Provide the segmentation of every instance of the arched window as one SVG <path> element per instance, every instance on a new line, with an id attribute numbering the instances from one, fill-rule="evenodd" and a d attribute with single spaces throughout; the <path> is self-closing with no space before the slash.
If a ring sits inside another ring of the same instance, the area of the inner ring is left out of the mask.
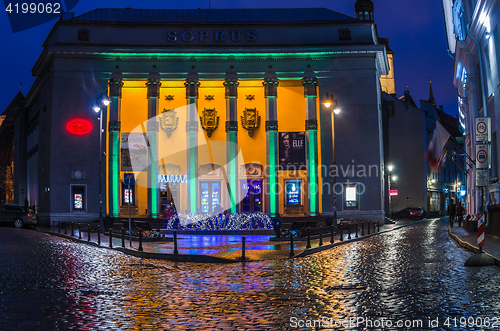
<path id="1" fill-rule="evenodd" d="M 367 12 L 364 13 L 364 18 L 365 20 L 369 20 L 369 13 Z"/>

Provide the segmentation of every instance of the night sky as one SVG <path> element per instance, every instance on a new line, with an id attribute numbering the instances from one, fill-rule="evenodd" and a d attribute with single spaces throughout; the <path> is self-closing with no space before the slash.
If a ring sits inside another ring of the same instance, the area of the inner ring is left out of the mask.
<path id="1" fill-rule="evenodd" d="M 389 38 L 391 48 L 394 52 L 394 65 L 397 95 L 401 96 L 408 85 L 411 94 L 418 105 L 420 99 L 429 99 L 429 76 L 432 76 L 434 97 L 439 105 L 443 105 L 446 112 L 453 115 L 457 114 L 457 97 L 456 90 L 452 83 L 454 61 L 448 53 L 441 5 L 441 1 L 431 0 L 410 1 L 406 0 L 372 0 L 375 5 L 374 15 L 380 37 Z M 55 20 L 34 28 L 16 33 L 12 32 L 5 10 L 1 15 L 0 36 L 3 52 L 1 65 L 0 114 L 5 109 L 19 90 L 22 81 L 21 91 L 26 95 L 34 80 L 31 74 L 31 69 L 42 50 L 42 44 L 54 24 Z M 298 1 L 294 0 L 255 0 L 251 1 L 235 0 L 211 0 L 211 8 L 285 8 L 324 7 L 354 17 L 354 0 L 331 1 L 319 0 Z M 97 8 L 122 8 L 126 7 L 148 9 L 176 9 L 209 8 L 209 0 L 186 1 L 118 0 L 81 0 L 73 10 L 76 16 Z"/>

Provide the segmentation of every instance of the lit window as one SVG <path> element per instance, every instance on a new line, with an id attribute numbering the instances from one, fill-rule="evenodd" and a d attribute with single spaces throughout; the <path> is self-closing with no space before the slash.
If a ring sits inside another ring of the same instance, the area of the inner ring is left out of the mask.
<path id="1" fill-rule="evenodd" d="M 81 186 L 71 185 L 72 203 L 72 212 L 85 212 L 86 209 L 86 205 L 85 186 Z"/>
<path id="2" fill-rule="evenodd" d="M 301 199 L 301 195 L 302 181 L 300 180 L 286 180 L 285 183 L 285 204 L 288 205 L 302 205 Z"/>
<path id="3" fill-rule="evenodd" d="M 344 209 L 359 209 L 359 196 L 357 190 L 357 184 L 344 184 Z"/>

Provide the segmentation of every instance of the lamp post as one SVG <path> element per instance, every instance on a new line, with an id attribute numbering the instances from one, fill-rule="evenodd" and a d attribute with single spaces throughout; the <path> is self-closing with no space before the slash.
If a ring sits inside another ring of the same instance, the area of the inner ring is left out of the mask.
<path id="1" fill-rule="evenodd" d="M 392 217 L 392 197 L 390 191 L 391 193 L 391 173 L 394 167 L 392 167 L 394 166 L 390 164 L 387 166 L 388 174 L 388 181 L 389 199 L 389 209 L 390 217 Z"/>
<path id="2" fill-rule="evenodd" d="M 393 176 L 390 176 L 389 185 L 389 189 L 390 187 L 392 182 L 393 182 L 397 181 L 398 177 L 395 175 L 391 175 Z M 390 194 L 390 212 L 392 216 L 392 197 Z"/>
<path id="3" fill-rule="evenodd" d="M 397 181 L 398 177 L 397 176 L 393 174 L 394 166 L 391 164 L 390 163 L 387 167 L 388 173 L 388 179 L 389 199 L 389 209 L 391 217 L 392 217 L 393 208 L 391 190 L 391 184 L 396 181 Z"/>
<path id="4" fill-rule="evenodd" d="M 333 97 L 333 96 L 328 94 L 326 91 L 326 95 L 323 104 L 326 108 L 331 108 L 329 107 L 333 106 L 333 114 L 338 115 L 341 111 L 340 107 L 339 107 L 337 102 Z M 337 225 L 337 219 L 336 202 L 336 198 L 334 193 L 334 213 L 333 226 L 336 227 Z M 336 181 L 334 176 L 334 186 Z"/>
<path id="5" fill-rule="evenodd" d="M 110 103 L 107 93 L 103 92 L 97 99 L 93 109 L 97 113 L 99 113 L 99 119 L 100 123 L 99 128 L 100 129 L 99 136 L 100 140 L 99 141 L 99 225 L 104 233 L 105 229 L 103 222 L 102 203 L 102 163 L 103 149 L 102 144 L 103 138 L 102 138 L 104 130 L 103 127 L 103 118 L 104 114 L 103 107 L 107 107 Z"/>

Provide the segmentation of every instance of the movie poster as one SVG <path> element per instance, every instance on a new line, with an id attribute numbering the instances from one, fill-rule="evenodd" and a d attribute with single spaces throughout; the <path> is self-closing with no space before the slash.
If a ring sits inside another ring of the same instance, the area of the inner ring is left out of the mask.
<path id="1" fill-rule="evenodd" d="M 142 133 L 121 133 L 121 171 L 141 171 L 147 167 L 148 163 L 147 146 L 146 139 L 146 135 Z"/>
<path id="2" fill-rule="evenodd" d="M 305 169 L 306 164 L 305 149 L 305 132 L 279 132 L 279 163 L 280 169 L 285 170 L 290 170 Z"/>

